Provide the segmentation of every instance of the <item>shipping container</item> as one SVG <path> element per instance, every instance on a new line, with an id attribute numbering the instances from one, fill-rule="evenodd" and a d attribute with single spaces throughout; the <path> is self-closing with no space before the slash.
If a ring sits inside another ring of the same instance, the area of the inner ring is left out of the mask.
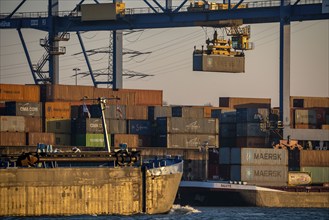
<path id="1" fill-rule="evenodd" d="M 221 111 L 220 120 L 220 124 L 235 124 L 237 122 L 236 119 L 236 109 L 222 109 Z"/>
<path id="2" fill-rule="evenodd" d="M 218 145 L 218 135 L 208 134 L 210 135 L 204 134 L 169 134 L 165 135 L 158 135 L 157 138 L 158 143 L 157 145 L 161 147 L 174 148 L 184 148 L 195 149 L 199 149 L 207 143 L 208 143 L 208 146 L 213 147 L 217 147 Z"/>
<path id="3" fill-rule="evenodd" d="M 151 120 L 155 120 L 159 117 L 171 117 L 172 115 L 172 110 L 170 106 L 149 106 L 148 109 L 148 119 Z"/>
<path id="4" fill-rule="evenodd" d="M 77 146 L 81 146 L 96 147 L 105 147 L 104 140 L 104 135 L 102 134 L 77 134 L 76 136 L 75 134 L 76 144 Z M 109 143 L 111 143 L 110 137 L 112 136 L 110 134 L 109 136 Z"/>
<path id="5" fill-rule="evenodd" d="M 82 134 L 91 133 L 99 133 L 103 134 L 104 133 L 103 126 L 102 122 L 103 123 L 101 118 L 77 118 L 79 119 L 72 120 L 72 124 L 74 124 L 74 131 L 72 128 L 72 133 Z M 109 119 L 106 119 L 107 128 L 107 132 L 110 133 Z"/>
<path id="6" fill-rule="evenodd" d="M 154 126 L 152 122 L 147 120 L 127 120 L 127 133 L 130 134 L 147 135 L 151 135 L 155 134 L 155 130 Z"/>
<path id="7" fill-rule="evenodd" d="M 188 180 L 205 180 L 206 176 L 205 164 L 205 160 L 189 160 L 184 163 L 183 172 L 183 179 Z"/>
<path id="8" fill-rule="evenodd" d="M 107 119 L 126 119 L 126 106 L 122 105 L 107 105 L 104 112 L 106 120 Z M 99 106 L 100 105 L 91 105 L 87 107 L 89 107 L 91 116 L 93 118 L 101 118 L 102 116 L 102 112 Z"/>
<path id="9" fill-rule="evenodd" d="M 44 109 L 46 118 L 57 118 L 70 119 L 71 117 L 71 106 L 69 102 L 46 102 L 45 105 Z"/>
<path id="10" fill-rule="evenodd" d="M 254 98 L 236 97 L 219 97 L 219 107 L 224 107 L 233 109 L 238 108 L 270 108 L 271 106 L 271 99 L 269 98 Z"/>
<path id="11" fill-rule="evenodd" d="M 237 73 L 241 73 L 245 72 L 245 57 L 238 57 L 217 55 L 197 54 L 193 54 L 193 71 L 201 71 L 220 72 Z"/>
<path id="12" fill-rule="evenodd" d="M 220 124 L 219 132 L 221 139 L 224 138 L 235 138 L 237 134 L 236 132 L 237 132 L 236 124 L 232 123 L 233 124 Z"/>
<path id="13" fill-rule="evenodd" d="M 92 86 L 86 86 L 66 85 L 42 85 L 43 96 L 42 99 L 44 102 L 48 102 L 69 101 L 78 101 L 82 103 L 80 104 L 84 103 L 81 101 L 84 97 L 93 98 L 94 98 L 94 87 Z"/>
<path id="14" fill-rule="evenodd" d="M 71 132 L 71 121 L 70 119 L 54 118 L 49 119 L 49 118 L 45 120 L 45 124 L 46 122 L 45 131 L 51 133 L 70 134 Z"/>
<path id="15" fill-rule="evenodd" d="M 329 167 L 329 150 L 304 150 L 300 151 L 300 166 L 303 167 Z"/>
<path id="16" fill-rule="evenodd" d="M 288 164 L 288 151 L 284 149 L 277 149 L 255 148 L 231 148 L 230 161 L 231 164 L 242 165 L 249 165 L 282 166 L 287 166 Z"/>
<path id="17" fill-rule="evenodd" d="M 295 113 L 294 122 L 296 124 L 303 124 L 312 125 L 316 125 L 317 121 L 316 116 L 317 118 L 316 110 L 312 109 L 295 109 Z"/>
<path id="18" fill-rule="evenodd" d="M 311 174 L 312 182 L 312 184 L 319 184 L 328 183 L 329 181 L 329 167 L 310 167 L 304 166 L 306 167 L 301 167 L 300 170 L 302 172 L 306 172 Z"/>
<path id="19" fill-rule="evenodd" d="M 71 138 L 71 134 L 63 134 L 55 133 L 55 144 L 58 145 L 71 146 L 72 144 Z"/>
<path id="20" fill-rule="evenodd" d="M 291 96 L 290 99 L 290 108 L 296 108 L 294 107 L 301 108 L 311 108 L 318 107 L 323 108 L 321 107 L 329 108 L 329 97 L 313 97 L 295 96 Z"/>
<path id="21" fill-rule="evenodd" d="M 203 108 L 204 116 L 202 117 L 209 118 L 220 118 L 221 107 L 220 109 L 220 107 L 204 106 Z"/>
<path id="22" fill-rule="evenodd" d="M 238 138 L 234 137 L 220 137 L 219 140 L 219 146 L 220 148 L 224 147 L 226 148 L 227 146 L 227 148 L 231 147 L 235 147 L 237 146 L 236 139 Z"/>
<path id="23" fill-rule="evenodd" d="M 238 123 L 260 123 L 266 121 L 269 116 L 269 109 L 267 108 L 238 108 L 236 112 L 237 122 Z"/>
<path id="24" fill-rule="evenodd" d="M 127 120 L 121 120 L 113 119 L 109 119 L 109 133 L 114 134 L 126 134 L 127 132 Z"/>
<path id="25" fill-rule="evenodd" d="M 119 105 L 135 105 L 135 92 L 124 89 L 112 90 L 114 89 L 104 88 L 94 88 L 94 98 L 104 97 L 106 98 L 110 98 L 117 97 L 121 99 L 117 100 L 112 100 L 108 101 L 108 104 Z"/>
<path id="26" fill-rule="evenodd" d="M 199 106 L 172 106 L 172 117 L 192 118 L 203 118 L 204 116 L 204 111 L 203 107 Z"/>
<path id="27" fill-rule="evenodd" d="M 122 143 L 126 143 L 129 148 L 134 148 L 138 147 L 138 135 L 132 134 L 112 134 L 111 137 L 111 146 L 113 146 L 117 149 L 119 149 L 119 145 Z"/>
<path id="28" fill-rule="evenodd" d="M 28 102 L 39 102 L 40 100 L 40 90 L 39 86 L 35 85 L 27 85 L 7 84 L 0 84 L 0 101 L 7 101 Z"/>
<path id="29" fill-rule="evenodd" d="M 219 148 L 212 148 L 208 149 L 208 163 L 211 164 L 217 164 L 218 166 L 219 162 Z"/>
<path id="30" fill-rule="evenodd" d="M 219 165 L 217 164 L 208 164 L 208 179 L 211 180 L 219 180 Z"/>
<path id="31" fill-rule="evenodd" d="M 38 146 L 36 145 L 40 143 L 43 144 L 50 145 L 54 145 L 56 144 L 55 139 L 55 135 L 54 133 L 50 133 L 34 132 L 29 132 L 27 135 L 27 145 L 32 146 Z"/>
<path id="32" fill-rule="evenodd" d="M 155 136 L 153 135 L 138 135 L 138 147 L 151 147 L 156 146 L 157 141 L 156 143 Z"/>
<path id="33" fill-rule="evenodd" d="M 126 106 L 126 119 L 139 120 L 148 120 L 148 106 L 136 106 L 128 105 L 130 106 Z"/>
<path id="34" fill-rule="evenodd" d="M 25 116 L 24 119 L 25 117 L 25 132 L 42 132 L 44 128 L 43 125 L 43 121 L 41 117 L 29 117 Z"/>
<path id="35" fill-rule="evenodd" d="M 252 136 L 261 137 L 265 137 L 267 134 L 266 130 L 262 128 L 266 124 L 260 123 L 237 123 L 237 137 Z"/>
<path id="36" fill-rule="evenodd" d="M 219 179 L 222 180 L 227 180 L 225 181 L 231 180 L 231 165 L 224 164 L 220 164 L 219 167 Z"/>
<path id="37" fill-rule="evenodd" d="M 24 132 L 0 132 L 0 146 L 25 146 L 26 144 L 26 133 Z"/>
<path id="38" fill-rule="evenodd" d="M 6 115 L 6 108 L 4 107 L 6 107 L 5 103 L 7 102 L 3 101 L 0 100 L 0 116 L 5 115 Z"/>
<path id="39" fill-rule="evenodd" d="M 160 134 L 173 133 L 177 134 L 181 133 L 182 134 L 218 134 L 219 130 L 219 126 L 218 119 L 206 118 L 178 118 L 174 117 L 170 118 L 164 117 L 160 117 L 156 119 L 157 127 L 157 132 Z"/>
<path id="40" fill-rule="evenodd" d="M 230 160 L 231 156 L 231 148 L 227 147 L 220 147 L 219 150 L 219 164 L 223 165 L 224 164 L 231 164 Z"/>
<path id="41" fill-rule="evenodd" d="M 231 165 L 231 180 L 236 181 L 242 181 L 246 182 L 250 184 L 254 184 L 262 186 L 286 186 L 288 182 L 288 167 L 286 166 L 252 165 Z"/>
<path id="42" fill-rule="evenodd" d="M 133 90 L 135 93 L 135 105 L 139 105 L 154 106 L 162 106 L 163 102 L 163 91 L 161 90 Z M 128 90 L 130 91 L 129 88 Z"/>
<path id="43" fill-rule="evenodd" d="M 38 102 L 6 102 L 6 115 L 17 116 L 25 116 L 42 117 L 43 115 L 42 103 Z"/>
<path id="44" fill-rule="evenodd" d="M 243 148 L 247 147 L 248 148 L 266 148 L 270 147 L 266 140 L 267 140 L 266 137 L 256 137 L 247 136 L 243 137 L 237 137 L 236 140 L 236 145 L 233 147 Z"/>
<path id="45" fill-rule="evenodd" d="M 317 129 L 317 126 L 316 125 L 304 124 L 296 124 L 295 123 L 294 128 L 299 129 Z"/>
<path id="46" fill-rule="evenodd" d="M 26 128 L 25 123 L 25 118 L 22 116 L 0 116 L 0 131 L 3 132 L 25 132 Z"/>

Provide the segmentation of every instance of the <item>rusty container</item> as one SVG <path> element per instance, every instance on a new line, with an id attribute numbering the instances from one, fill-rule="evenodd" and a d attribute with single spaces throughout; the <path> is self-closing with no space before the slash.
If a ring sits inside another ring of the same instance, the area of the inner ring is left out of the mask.
<path id="1" fill-rule="evenodd" d="M 42 103 L 40 102 L 6 102 L 6 115 L 17 116 L 26 116 L 41 117 L 43 116 L 43 112 Z"/>
<path id="2" fill-rule="evenodd" d="M 49 118 L 44 122 L 46 123 L 45 130 L 47 132 L 53 133 L 70 134 L 71 132 L 71 121 L 70 119 L 54 118 Z"/>
<path id="3" fill-rule="evenodd" d="M 25 132 L 26 128 L 25 123 L 25 118 L 22 116 L 0 116 L 0 131 L 3 132 Z"/>
<path id="4" fill-rule="evenodd" d="M 45 118 L 55 118 L 70 119 L 71 117 L 71 106 L 69 102 L 46 102 L 45 105 L 44 109 L 45 113 Z"/>
<path id="5" fill-rule="evenodd" d="M 119 144 L 124 143 L 126 143 L 129 148 L 134 148 L 138 147 L 138 135 L 132 134 L 113 134 L 111 135 L 111 139 L 112 143 L 111 146 L 113 146 L 117 149 L 119 149 Z"/>
<path id="6" fill-rule="evenodd" d="M 315 97 L 297 96 L 291 96 L 290 99 L 290 107 L 293 108 L 309 108 L 320 107 L 320 108 L 324 107 L 325 108 L 329 108 L 329 97 Z"/>
<path id="7" fill-rule="evenodd" d="M 300 166 L 303 167 L 329 167 L 329 151 L 327 150 L 303 150 L 301 151 L 300 152 Z"/>
<path id="8" fill-rule="evenodd" d="M 163 102 L 163 91 L 161 90 L 132 90 L 135 94 L 135 105 L 139 105 L 156 106 L 162 106 Z"/>
<path id="9" fill-rule="evenodd" d="M 25 146 L 26 144 L 26 133 L 24 132 L 0 132 L 0 146 Z"/>
<path id="10" fill-rule="evenodd" d="M 40 143 L 48 145 L 55 145 L 55 134 L 53 133 L 34 132 L 29 132 L 27 135 L 27 145 L 32 146 L 37 146 L 38 143 Z"/>
<path id="11" fill-rule="evenodd" d="M 25 117 L 25 131 L 28 132 L 42 132 L 43 130 L 43 119 L 40 117 L 29 117 L 25 116 L 24 119 Z"/>
<path id="12" fill-rule="evenodd" d="M 40 100 L 40 90 L 39 86 L 35 85 L 28 85 L 8 84 L 0 84 L 0 101 L 7 101 L 28 102 L 39 102 Z"/>
<path id="13" fill-rule="evenodd" d="M 83 86 L 63 85 L 44 85 L 42 89 L 44 92 L 45 97 L 42 98 L 44 102 L 48 102 L 69 101 L 81 101 L 84 97 L 93 98 L 94 91 L 94 87 L 90 86 Z"/>
<path id="14" fill-rule="evenodd" d="M 114 134 L 126 134 L 127 132 L 127 122 L 126 120 L 110 119 L 109 120 L 109 133 Z"/>
<path id="15" fill-rule="evenodd" d="M 127 106 L 126 107 L 126 119 L 146 120 L 148 119 L 148 106 L 137 106 L 129 105 Z"/>

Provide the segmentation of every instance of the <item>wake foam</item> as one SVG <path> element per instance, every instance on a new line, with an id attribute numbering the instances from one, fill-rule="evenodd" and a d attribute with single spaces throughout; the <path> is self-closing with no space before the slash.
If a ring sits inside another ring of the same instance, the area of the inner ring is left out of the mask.
<path id="1" fill-rule="evenodd" d="M 170 214 L 186 214 L 197 213 L 201 213 L 201 211 L 190 206 L 186 205 L 187 206 L 183 206 L 175 204 L 171 207 Z"/>

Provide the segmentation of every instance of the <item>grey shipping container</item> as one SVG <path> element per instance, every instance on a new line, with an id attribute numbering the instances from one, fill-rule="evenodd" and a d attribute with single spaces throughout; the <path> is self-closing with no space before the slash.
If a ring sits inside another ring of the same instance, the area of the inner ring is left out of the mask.
<path id="1" fill-rule="evenodd" d="M 320 184 L 327 183 L 329 182 L 329 167 L 302 167 L 301 166 L 300 171 L 305 172 L 311 173 L 312 181 L 312 183 L 316 184 Z"/>
<path id="2" fill-rule="evenodd" d="M 202 107 L 184 106 L 173 106 L 172 109 L 172 117 L 176 117 L 191 118 L 200 118 L 204 117 L 204 110 Z"/>
<path id="3" fill-rule="evenodd" d="M 155 120 L 159 117 L 171 117 L 172 115 L 172 110 L 170 106 L 149 106 L 148 109 L 148 119 L 151 120 Z"/>
<path id="4" fill-rule="evenodd" d="M 161 134 L 171 133 L 194 134 L 218 134 L 219 130 L 219 126 L 218 119 L 208 118 L 178 118 L 174 117 L 170 118 L 166 118 L 162 117 L 163 118 L 157 118 L 157 124 L 158 132 Z"/>
<path id="5" fill-rule="evenodd" d="M 166 135 L 161 135 L 157 136 L 158 140 L 158 146 L 162 147 L 173 148 L 183 148 L 198 149 L 203 146 L 207 142 L 210 147 L 218 146 L 218 135 L 208 134 L 210 135 L 204 134 L 168 134 Z"/>
<path id="6" fill-rule="evenodd" d="M 103 128 L 102 119 L 100 118 L 86 118 L 82 119 L 78 119 L 71 121 L 75 124 L 74 127 L 74 132 L 78 134 L 95 133 L 103 133 Z M 109 127 L 109 120 L 106 119 L 108 134 L 110 130 Z"/>
<path id="7" fill-rule="evenodd" d="M 25 118 L 22 116 L 0 116 L 0 131 L 3 132 L 25 132 Z"/>
<path id="8" fill-rule="evenodd" d="M 71 120 L 69 119 L 55 118 L 51 118 L 53 119 L 46 119 L 46 127 L 45 131 L 47 132 L 54 133 L 63 133 L 70 134 L 71 132 Z"/>
<path id="9" fill-rule="evenodd" d="M 231 148 L 231 164 L 246 165 L 273 165 L 278 166 L 282 165 L 287 166 L 288 164 L 288 151 L 284 149 L 251 148 Z"/>
<path id="10" fill-rule="evenodd" d="M 6 102 L 6 115 L 19 116 L 27 116 L 42 117 L 43 115 L 42 103 L 38 102 Z"/>
<path id="11" fill-rule="evenodd" d="M 260 137 L 265 136 L 267 135 L 266 131 L 262 129 L 264 125 L 263 123 L 237 123 L 237 137 L 246 136 L 255 136 Z"/>
<path id="12" fill-rule="evenodd" d="M 288 181 L 288 167 L 286 166 L 276 166 L 254 165 L 249 165 L 251 166 L 245 165 L 231 165 L 231 180 L 238 181 L 242 181 L 246 182 L 250 184 L 253 184 L 265 186 L 286 186 Z"/>

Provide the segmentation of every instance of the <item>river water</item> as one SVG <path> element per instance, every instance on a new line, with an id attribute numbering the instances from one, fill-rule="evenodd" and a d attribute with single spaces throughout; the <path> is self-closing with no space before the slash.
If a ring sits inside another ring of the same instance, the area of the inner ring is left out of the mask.
<path id="1" fill-rule="evenodd" d="M 88 219 L 97 220 L 194 220 L 230 220 L 234 219 L 245 220 L 262 220 L 266 219 L 283 220 L 329 220 L 329 209 L 305 208 L 271 208 L 249 207 L 195 207 L 175 205 L 168 214 L 154 215 L 145 215 L 123 216 L 77 216 L 55 217 L 43 217 L 33 218 L 28 217 L 22 218 L 14 217 L 2 218 L 10 220 L 19 219 L 25 219 L 50 220 L 54 219 L 77 220 L 90 220 Z"/>

